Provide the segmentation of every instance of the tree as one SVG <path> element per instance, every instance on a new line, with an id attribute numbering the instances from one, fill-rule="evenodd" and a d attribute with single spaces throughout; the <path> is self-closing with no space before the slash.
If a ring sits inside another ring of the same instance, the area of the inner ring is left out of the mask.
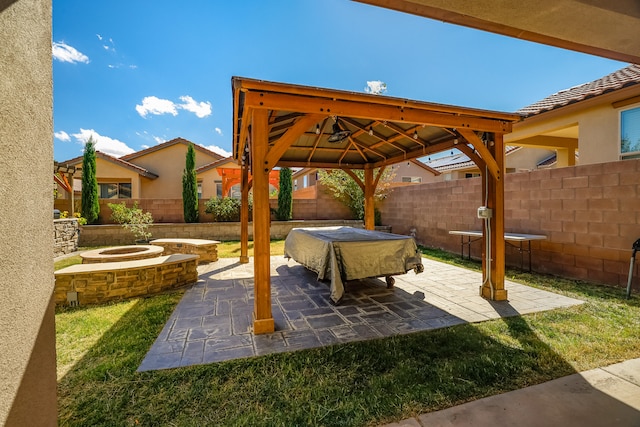
<path id="1" fill-rule="evenodd" d="M 88 224 L 93 224 L 97 222 L 100 211 L 97 179 L 96 174 L 96 160 L 95 143 L 92 136 L 86 141 L 83 157 L 81 207 L 82 217 L 86 218 Z"/>
<path id="2" fill-rule="evenodd" d="M 285 167 L 280 170 L 279 179 L 278 206 L 276 213 L 276 218 L 281 221 L 289 221 L 292 217 L 292 173 L 291 169 Z"/>
<path id="3" fill-rule="evenodd" d="M 354 218 L 360 220 L 364 219 L 364 193 L 360 186 L 345 172 L 341 170 L 333 170 L 327 171 L 323 170 L 319 170 L 318 175 L 319 180 L 336 199 L 340 201 L 348 207 L 352 213 Z M 379 201 L 384 199 L 390 191 L 390 182 L 394 179 L 395 173 L 392 168 L 386 168 L 380 179 L 374 195 L 374 200 Z M 352 172 L 359 177 L 362 182 L 364 182 L 364 170 L 353 170 Z M 379 169 L 375 169 L 374 174 L 378 173 Z M 375 222 L 379 223 L 379 219 Z"/>
<path id="4" fill-rule="evenodd" d="M 195 223 L 199 221 L 198 200 L 197 175 L 195 169 L 195 152 L 193 144 L 189 144 L 186 156 L 186 166 L 183 172 L 182 182 L 183 190 L 182 194 L 183 198 L 183 205 L 184 219 L 186 223 Z"/>

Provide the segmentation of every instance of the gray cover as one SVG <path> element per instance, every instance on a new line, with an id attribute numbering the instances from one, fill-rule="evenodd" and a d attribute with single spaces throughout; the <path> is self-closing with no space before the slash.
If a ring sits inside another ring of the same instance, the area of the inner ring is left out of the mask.
<path id="1" fill-rule="evenodd" d="M 317 273 L 320 280 L 331 279 L 331 298 L 335 303 L 339 302 L 344 293 L 343 281 L 403 274 L 419 265 L 417 272 L 422 271 L 421 257 L 413 237 L 342 226 L 340 227 L 296 228 L 291 230 L 285 241 L 285 257 L 293 259 L 307 268 Z"/>

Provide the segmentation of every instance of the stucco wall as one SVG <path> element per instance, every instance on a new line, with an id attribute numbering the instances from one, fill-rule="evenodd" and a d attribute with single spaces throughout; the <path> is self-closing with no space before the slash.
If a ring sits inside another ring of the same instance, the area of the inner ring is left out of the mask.
<path id="1" fill-rule="evenodd" d="M 0 259 L 0 420 L 0 425 L 15 426 L 41 426 L 56 425 L 55 321 L 52 300 L 53 284 L 53 265 L 51 239 L 53 234 L 52 205 L 52 174 L 53 154 L 51 32 L 51 0 L 18 0 L 0 2 L 0 155 L 5 185 L 0 186 L 0 198 L 7 202 L 0 204 Z"/>
<path id="2" fill-rule="evenodd" d="M 578 138 L 579 164 L 584 165 L 618 161 L 620 153 L 619 128 L 619 112 L 631 106 L 627 105 L 617 108 L 613 106 L 614 103 L 640 95 L 640 85 L 634 85 L 589 99 L 584 100 L 558 109 L 533 116 L 514 124 L 512 133 L 505 135 L 505 144 L 516 143 L 527 143 L 527 140 L 545 134 L 574 138 L 573 132 L 567 129 L 578 127 Z"/>
<path id="3" fill-rule="evenodd" d="M 105 160 L 101 158 L 97 158 L 96 163 L 96 176 L 99 183 L 131 183 L 131 198 L 140 198 L 141 192 L 141 177 L 137 172 L 117 165 L 112 162 Z"/>
<path id="4" fill-rule="evenodd" d="M 619 159 L 620 150 L 619 133 L 619 109 L 614 109 L 611 105 L 601 106 L 601 107 L 588 110 L 581 115 L 579 122 L 579 144 L 580 164 L 584 165 L 591 164 L 615 161 Z"/>
<path id="5" fill-rule="evenodd" d="M 188 146 L 182 143 L 178 143 L 133 159 L 132 158 L 131 163 L 138 165 L 160 176 L 153 180 L 146 180 L 142 182 L 142 198 L 182 198 L 182 174 L 185 167 L 186 157 Z M 217 160 L 219 160 L 197 149 L 196 150 L 196 168 Z M 210 194 L 204 197 L 210 197 Z"/>

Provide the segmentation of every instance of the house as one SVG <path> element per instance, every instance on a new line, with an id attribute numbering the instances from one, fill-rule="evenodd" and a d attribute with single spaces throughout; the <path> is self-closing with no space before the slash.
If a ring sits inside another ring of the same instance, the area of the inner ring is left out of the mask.
<path id="1" fill-rule="evenodd" d="M 544 167 L 551 167 L 556 164 L 553 160 L 555 157 L 555 152 L 545 149 L 538 148 L 511 146 L 505 146 L 505 153 L 506 173 L 529 171 Z M 450 180 L 470 178 L 480 176 L 481 171 L 475 163 L 465 154 L 457 151 L 452 151 L 450 155 L 433 159 L 429 158 L 423 159 L 427 165 L 440 173 L 438 180 L 448 181 Z"/>
<path id="2" fill-rule="evenodd" d="M 185 167 L 186 153 L 191 142 L 182 138 L 176 138 L 146 149 L 123 156 L 119 158 L 97 151 L 96 156 L 96 175 L 99 187 L 99 198 L 104 199 L 152 199 L 156 198 L 173 199 L 178 199 L 182 197 L 182 175 Z M 196 154 L 196 168 L 224 160 L 222 156 L 199 145 L 193 144 Z M 200 192 L 205 198 L 216 194 L 215 183 L 220 178 L 214 174 L 207 174 L 199 178 L 203 183 L 198 187 L 207 193 Z M 73 176 L 75 182 L 81 180 L 81 175 L 83 156 L 58 163 L 67 167 L 75 167 L 76 171 Z M 65 188 L 61 188 L 64 198 L 68 198 L 68 192 Z M 203 185 L 206 176 L 207 186 Z M 74 189 L 79 187 L 74 183 Z M 227 163 L 232 163 L 229 158 Z"/>
<path id="3" fill-rule="evenodd" d="M 98 181 L 101 217 L 100 222 L 110 222 L 110 209 L 107 205 L 117 200 L 137 200 L 141 208 L 152 213 L 156 222 L 182 222 L 183 209 L 182 202 L 182 177 L 185 166 L 187 149 L 192 142 L 181 137 L 118 158 L 96 150 L 96 176 Z M 197 144 L 193 144 L 196 154 L 196 168 L 198 192 L 198 198 L 204 201 L 214 197 L 228 196 L 240 199 L 240 166 L 230 157 L 224 157 Z M 74 212 L 80 210 L 82 166 L 83 156 L 54 164 L 54 181 L 57 197 L 53 206 L 61 211 Z M 275 170 L 270 175 L 270 186 L 272 191 L 279 189 L 279 171 Z M 74 189 L 72 198 L 70 187 Z"/>
<path id="4" fill-rule="evenodd" d="M 558 92 L 517 111 L 524 119 L 514 124 L 512 133 L 505 135 L 505 144 L 513 146 L 534 147 L 556 151 L 556 167 L 571 166 L 577 163 L 576 153 L 579 152 L 579 164 L 583 165 L 607 162 L 640 157 L 640 65 L 632 64 L 599 79 Z"/>
<path id="5" fill-rule="evenodd" d="M 398 163 L 392 166 L 393 177 L 390 183 L 390 187 L 430 182 L 441 173 L 415 158 L 406 162 Z M 303 168 L 294 172 L 292 176 L 293 182 L 293 197 L 297 199 L 308 199 L 317 198 L 317 189 L 318 173 L 316 168 Z"/>
<path id="6" fill-rule="evenodd" d="M 556 168 L 581 164 L 601 163 L 640 157 L 640 65 L 631 65 L 596 80 L 561 91 L 517 111 L 524 119 L 514 124 L 512 133 L 505 135 L 506 173 L 512 173 L 547 168 Z M 451 155 L 434 159 L 428 158 L 421 159 L 427 165 L 441 173 L 440 180 L 449 180 L 476 177 L 482 172 L 464 153 L 454 151 Z"/>
<path id="7" fill-rule="evenodd" d="M 199 198 L 204 199 L 227 196 L 239 197 L 240 167 L 231 157 L 224 157 L 199 145 L 182 138 L 176 138 L 146 149 L 117 158 L 101 152 L 96 151 L 96 174 L 98 182 L 100 199 L 182 199 L 182 176 L 185 166 L 187 148 L 192 143 L 196 152 L 196 168 Z M 54 178 L 60 198 L 68 199 L 71 176 L 73 177 L 75 193 L 79 196 L 81 189 L 81 176 L 83 156 L 57 163 L 54 167 Z M 278 171 L 274 171 L 269 181 L 274 190 L 278 188 Z M 71 175 L 63 175 L 69 171 L 73 171 Z"/>

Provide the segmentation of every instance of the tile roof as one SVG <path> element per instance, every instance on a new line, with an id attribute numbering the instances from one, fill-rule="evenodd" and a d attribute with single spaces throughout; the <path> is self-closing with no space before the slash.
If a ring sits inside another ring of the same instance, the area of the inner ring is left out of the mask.
<path id="1" fill-rule="evenodd" d="M 537 168 L 544 168 L 554 166 L 557 162 L 557 153 L 553 153 L 553 154 L 537 163 Z M 575 159 L 578 160 L 579 158 L 579 154 L 576 150 L 575 155 Z"/>
<path id="2" fill-rule="evenodd" d="M 150 147 L 146 149 L 125 155 L 121 157 L 124 161 L 129 161 L 142 156 L 165 148 L 179 143 L 187 145 L 192 144 L 192 142 L 184 138 L 178 137 L 160 144 Z M 207 149 L 201 145 L 193 143 L 195 149 L 205 153 L 213 157 L 218 159 L 222 159 L 224 157 L 219 154 Z"/>
<path id="3" fill-rule="evenodd" d="M 632 64 L 628 66 L 596 80 L 563 90 L 549 96 L 535 103 L 521 109 L 516 112 L 526 117 L 531 116 L 555 109 L 587 99 L 630 86 L 640 84 L 640 65 Z"/>
<path id="4" fill-rule="evenodd" d="M 454 170 L 458 170 L 470 168 L 476 168 L 477 166 L 468 156 L 462 153 L 458 153 L 452 155 L 432 160 L 425 161 L 424 158 L 422 160 L 425 164 L 439 172 Z M 505 155 L 507 155 L 523 147 L 518 146 L 505 146 Z"/>
<path id="5" fill-rule="evenodd" d="M 201 166 L 196 169 L 196 173 L 201 173 L 207 171 L 211 169 L 216 168 L 229 163 L 237 164 L 234 160 L 232 156 L 224 158 L 223 158 L 207 164 Z"/>
<path id="6" fill-rule="evenodd" d="M 146 169 L 132 163 L 126 161 L 121 158 L 117 158 L 99 151 L 96 151 L 96 157 L 112 162 L 128 169 L 132 170 L 145 177 L 152 179 L 158 178 L 158 175 L 155 174 Z M 60 164 L 71 165 L 81 165 L 83 160 L 83 155 L 63 162 L 59 162 Z"/>

